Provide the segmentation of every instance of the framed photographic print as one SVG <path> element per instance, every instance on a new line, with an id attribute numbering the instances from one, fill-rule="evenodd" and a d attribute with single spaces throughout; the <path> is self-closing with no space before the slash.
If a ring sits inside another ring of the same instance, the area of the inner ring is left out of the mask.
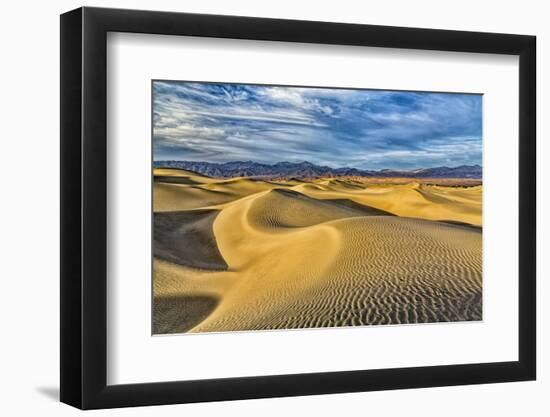
<path id="1" fill-rule="evenodd" d="M 61 15 L 61 401 L 85 409 L 531 380 L 536 376 L 535 257 L 535 37 L 528 36 L 241 17 L 91 8 L 82 8 Z"/>

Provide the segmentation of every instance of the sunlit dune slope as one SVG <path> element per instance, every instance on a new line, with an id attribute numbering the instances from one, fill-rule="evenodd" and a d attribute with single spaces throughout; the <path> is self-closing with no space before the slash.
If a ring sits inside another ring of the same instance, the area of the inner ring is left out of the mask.
<path id="1" fill-rule="evenodd" d="M 466 188 L 452 187 L 442 187 L 431 185 L 412 184 L 400 185 L 389 185 L 385 184 L 367 185 L 363 188 L 357 186 L 344 188 L 341 184 L 330 182 L 320 188 L 318 184 L 310 185 L 310 184 L 295 186 L 294 189 L 312 197 L 320 199 L 333 198 L 347 198 L 359 203 L 390 212 L 399 216 L 410 217 L 415 217 L 433 220 L 450 220 L 463 222 L 476 225 L 481 225 L 482 204 L 482 187 L 478 186 Z"/>
<path id="2" fill-rule="evenodd" d="M 347 199 L 317 200 L 292 190 L 280 189 L 273 189 L 261 196 L 254 198 L 248 208 L 247 220 L 250 225 L 259 229 L 268 228 L 271 233 L 280 229 L 302 227 L 318 224 L 345 217 L 354 217 L 366 215 L 391 215 L 390 213 L 364 206 Z"/>
<path id="3" fill-rule="evenodd" d="M 213 206 L 231 201 L 263 191 L 275 188 L 278 184 L 265 181 L 261 181 L 245 178 L 221 179 L 212 179 L 188 171 L 173 169 L 154 169 L 153 197 L 154 211 L 173 211 Z"/>

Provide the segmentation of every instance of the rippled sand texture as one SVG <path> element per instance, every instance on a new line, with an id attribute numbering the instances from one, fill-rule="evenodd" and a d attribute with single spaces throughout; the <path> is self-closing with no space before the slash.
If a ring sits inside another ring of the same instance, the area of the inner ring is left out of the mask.
<path id="1" fill-rule="evenodd" d="M 355 179 L 319 179 L 311 181 L 267 181 L 244 178 L 232 179 L 215 179 L 180 170 L 156 168 L 154 187 L 154 288 L 153 333 L 210 332 L 263 329 L 281 329 L 482 320 L 482 242 L 481 219 L 482 185 L 462 187 L 430 185 L 413 182 L 407 184 L 371 183 Z"/>

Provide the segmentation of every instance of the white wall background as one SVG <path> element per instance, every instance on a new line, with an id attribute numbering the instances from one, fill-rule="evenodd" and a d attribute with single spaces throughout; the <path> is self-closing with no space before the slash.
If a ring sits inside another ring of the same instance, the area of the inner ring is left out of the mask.
<path id="1" fill-rule="evenodd" d="M 0 346 L 0 410 L 3 415 L 76 415 L 78 411 L 57 402 L 58 391 L 59 227 L 59 141 L 59 14 L 82 5 L 77 1 L 62 0 L 55 2 L 11 2 L 4 4 L 1 19 L 0 111 L 2 124 L 0 176 L 2 195 L 0 206 L 1 287 L 0 316 L 2 339 Z M 86 5 L 205 13 L 226 14 L 452 29 L 533 34 L 538 36 L 539 238 L 539 263 L 538 308 L 539 352 L 538 381 L 534 382 L 291 398 L 99 411 L 93 415 L 163 416 L 187 414 L 197 416 L 297 415 L 302 414 L 331 415 L 349 413 L 422 416 L 514 415 L 544 416 L 550 414 L 550 361 L 548 357 L 550 341 L 550 302 L 543 302 L 550 294 L 550 265 L 544 258 L 550 249 L 550 221 L 539 213 L 550 210 L 550 193 L 542 191 L 550 177 L 550 167 L 541 165 L 550 155 L 550 149 L 543 139 L 549 132 L 549 123 L 543 119 L 550 95 L 550 85 L 543 72 L 549 73 L 550 34 L 544 2 L 533 0 L 513 1 L 477 1 L 445 2 L 434 0 L 373 2 L 346 0 L 334 2 L 283 0 L 264 2 L 249 0 L 190 0 L 186 2 L 159 0 L 89 1 Z"/>

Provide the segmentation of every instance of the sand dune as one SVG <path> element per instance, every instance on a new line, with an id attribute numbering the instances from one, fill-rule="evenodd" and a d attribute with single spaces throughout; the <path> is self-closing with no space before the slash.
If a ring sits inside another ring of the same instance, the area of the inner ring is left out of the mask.
<path id="1" fill-rule="evenodd" d="M 345 217 L 354 217 L 366 215 L 392 215 L 387 212 L 358 204 L 348 199 L 317 200 L 292 190 L 280 189 L 273 189 L 267 193 L 254 199 L 248 210 L 248 224 L 258 228 L 273 228 L 272 233 L 277 228 L 290 228 L 310 226 Z"/>
<path id="2" fill-rule="evenodd" d="M 294 189 L 316 199 L 339 198 L 347 198 L 359 203 L 390 212 L 398 216 L 422 218 L 432 220 L 454 220 L 472 224 L 481 225 L 481 210 L 482 189 L 480 185 L 466 189 L 450 187 L 442 187 L 413 183 L 402 185 L 392 185 L 382 184 L 368 185 L 363 188 L 358 187 L 353 189 L 345 190 L 340 186 L 328 184 L 329 188 L 317 189 L 305 186 L 296 186 Z"/>
<path id="3" fill-rule="evenodd" d="M 232 180 L 203 178 L 193 173 L 176 173 L 186 179 L 179 183 L 166 181 L 167 172 L 155 172 L 155 209 L 154 312 L 154 333 L 227 331 L 236 330 L 270 329 L 479 320 L 482 316 L 482 243 L 481 226 L 481 186 L 462 188 L 417 184 L 364 184 L 359 181 L 343 179 L 322 179 L 311 182 L 295 181 L 264 181 L 241 178 Z M 221 193 L 224 197 L 213 198 L 211 192 Z"/>

